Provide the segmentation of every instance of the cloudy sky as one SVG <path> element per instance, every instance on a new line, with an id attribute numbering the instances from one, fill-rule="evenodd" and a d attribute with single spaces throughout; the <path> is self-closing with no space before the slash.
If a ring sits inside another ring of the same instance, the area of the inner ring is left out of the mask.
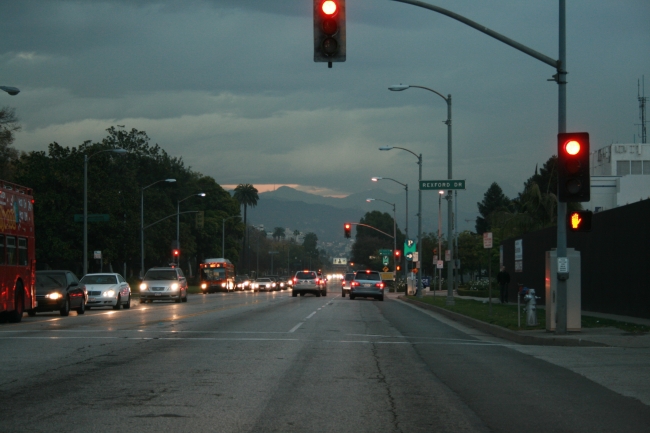
<path id="1" fill-rule="evenodd" d="M 0 105 L 14 106 L 24 127 L 15 144 L 21 150 L 44 150 L 51 141 L 70 146 L 105 137 L 105 128 L 116 125 L 142 130 L 171 154 L 225 186 L 251 182 L 262 191 L 282 184 L 322 195 L 343 196 L 372 188 L 371 176 L 392 177 L 417 189 L 417 167 L 415 157 L 404 151 L 379 152 L 379 146 L 402 146 L 424 155 L 423 179 L 441 179 L 447 177 L 446 104 L 438 95 L 419 89 L 390 93 L 388 85 L 402 83 L 429 87 L 453 98 L 453 172 L 455 179 L 467 179 L 467 190 L 459 193 L 459 227 L 472 229 L 477 203 L 494 180 L 512 197 L 521 190 L 523 182 L 555 151 L 557 127 L 557 85 L 547 80 L 556 72 L 550 67 L 456 21 L 427 10 L 388 0 L 347 0 L 347 61 L 331 68 L 313 61 L 312 0 L 2 0 L 0 19 L 0 84 L 19 87 L 19 96 L 0 95 Z M 650 97 L 650 3 L 646 0 L 568 0 L 567 7 L 568 130 L 590 132 L 593 149 L 616 142 L 630 143 L 638 133 L 637 81 L 645 74 Z M 558 55 L 558 0 L 435 0 L 434 4 L 452 10 L 556 59 Z M 378 185 L 395 195 L 402 190 L 399 185 L 386 181 Z M 436 192 L 427 192 L 425 209 L 433 211 Z M 411 211 L 415 215 L 415 193 Z"/>

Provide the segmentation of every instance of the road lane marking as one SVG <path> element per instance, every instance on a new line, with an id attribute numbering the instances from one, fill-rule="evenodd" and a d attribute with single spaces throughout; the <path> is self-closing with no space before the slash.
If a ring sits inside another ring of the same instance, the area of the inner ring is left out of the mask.
<path id="1" fill-rule="evenodd" d="M 290 330 L 289 333 L 293 333 L 305 323 L 303 322 L 301 322 L 299 323 Z"/>
<path id="2" fill-rule="evenodd" d="M 312 312 L 309 316 L 307 316 L 305 320 L 308 319 L 309 319 L 314 316 L 317 312 L 316 311 Z"/>

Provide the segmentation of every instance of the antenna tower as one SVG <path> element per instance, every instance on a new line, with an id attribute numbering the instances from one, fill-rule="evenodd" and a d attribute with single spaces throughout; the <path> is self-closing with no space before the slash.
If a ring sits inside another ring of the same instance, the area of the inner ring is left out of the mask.
<path id="1" fill-rule="evenodd" d="M 646 109 L 647 97 L 645 97 L 644 86 L 644 75 L 640 83 L 638 80 L 638 90 L 639 110 L 640 110 L 639 114 L 641 123 L 640 122 L 641 130 L 641 143 L 647 143 L 646 120 Z"/>

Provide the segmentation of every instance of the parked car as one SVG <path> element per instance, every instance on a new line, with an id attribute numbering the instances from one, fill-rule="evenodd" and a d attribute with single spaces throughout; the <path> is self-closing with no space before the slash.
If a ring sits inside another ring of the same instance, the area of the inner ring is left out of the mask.
<path id="1" fill-rule="evenodd" d="M 319 297 L 322 295 L 326 297 L 326 290 L 321 286 L 320 281 L 316 272 L 306 270 L 304 271 L 298 271 L 295 275 L 293 283 L 292 296 L 296 297 L 299 293 L 301 297 L 306 293 L 311 293 Z"/>
<path id="2" fill-rule="evenodd" d="M 129 309 L 131 305 L 131 288 L 124 278 L 120 274 L 114 273 L 97 273 L 85 275 L 80 281 L 80 285 L 85 287 L 87 294 L 86 309 L 90 310 L 91 308 L 100 307 L 111 307 L 115 310 L 122 308 Z"/>
<path id="3" fill-rule="evenodd" d="M 351 287 L 349 299 L 353 300 L 357 297 L 371 297 L 384 302 L 384 292 L 385 286 L 378 271 L 364 270 L 366 271 L 356 271 L 353 279 L 350 284 Z"/>
<path id="4" fill-rule="evenodd" d="M 61 316 L 68 316 L 71 309 L 75 309 L 78 314 L 85 314 L 86 292 L 84 286 L 79 284 L 79 279 L 71 271 L 61 270 L 49 270 L 45 271 L 36 271 L 35 287 L 36 291 L 37 306 L 35 309 L 27 311 L 29 316 L 35 316 L 37 312 L 44 312 L 59 311 Z"/>
<path id="5" fill-rule="evenodd" d="M 253 284 L 254 286 L 254 291 L 275 291 L 277 286 L 274 280 L 270 278 L 266 277 L 261 277 L 263 278 L 257 278 Z"/>
<path id="6" fill-rule="evenodd" d="M 148 269 L 140 286 L 140 303 L 151 302 L 155 300 L 173 300 L 177 303 L 183 302 L 187 302 L 187 297 L 188 283 L 181 269 L 176 267 L 157 267 Z"/>
<path id="7" fill-rule="evenodd" d="M 351 287 L 350 284 L 351 282 L 354 278 L 355 273 L 346 273 L 343 279 L 342 280 L 342 297 L 345 297 L 347 293 L 348 295 L 350 292 Z"/>

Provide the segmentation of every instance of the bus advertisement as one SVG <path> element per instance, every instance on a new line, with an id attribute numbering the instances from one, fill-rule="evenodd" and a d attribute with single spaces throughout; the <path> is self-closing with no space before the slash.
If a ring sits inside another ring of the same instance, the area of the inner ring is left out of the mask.
<path id="1" fill-rule="evenodd" d="M 32 190 L 9 182 L 0 180 L 0 314 L 4 320 L 12 322 L 21 322 L 24 311 L 32 310 L 36 307 L 35 284 L 35 272 L 36 268 L 35 251 L 35 231 L 33 215 L 33 205 L 34 201 Z"/>
<path id="2" fill-rule="evenodd" d="M 234 291 L 235 287 L 235 267 L 228 259 L 222 258 L 215 258 L 213 259 L 206 259 L 200 265 L 200 287 L 203 294 L 219 291 Z"/>

